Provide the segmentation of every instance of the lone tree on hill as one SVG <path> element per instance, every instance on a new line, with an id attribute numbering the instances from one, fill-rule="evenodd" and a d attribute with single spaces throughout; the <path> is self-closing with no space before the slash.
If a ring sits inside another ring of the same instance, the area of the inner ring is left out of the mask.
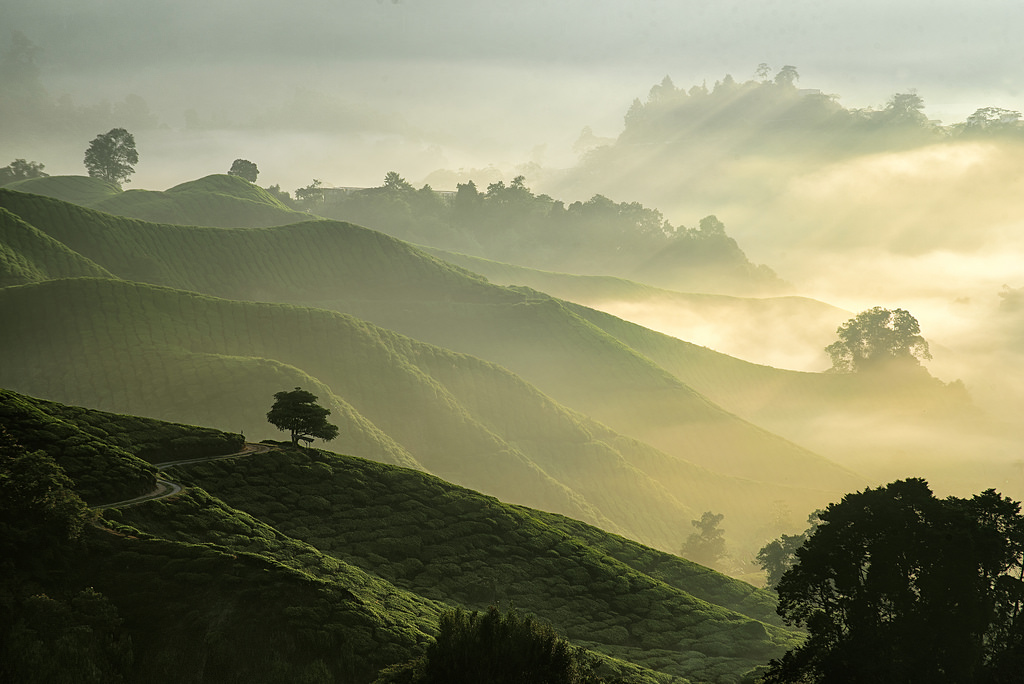
<path id="1" fill-rule="evenodd" d="M 338 427 L 327 422 L 326 418 L 332 411 L 316 404 L 317 396 L 296 386 L 295 390 L 278 392 L 274 394 L 275 401 L 266 418 L 269 422 L 282 431 L 290 431 L 293 445 L 298 446 L 300 440 L 310 442 L 314 437 L 329 441 L 335 438 L 339 433 Z"/>
<path id="2" fill-rule="evenodd" d="M 114 183 L 119 186 L 124 182 L 129 182 L 128 177 L 135 172 L 134 164 L 138 163 L 138 156 L 133 135 L 122 128 L 115 128 L 105 134 L 101 134 L 92 140 L 85 153 L 84 162 L 90 176 Z"/>
<path id="3" fill-rule="evenodd" d="M 927 341 L 921 336 L 919 323 L 910 313 L 902 309 L 889 310 L 881 307 L 875 307 L 859 314 L 836 329 L 840 339 L 824 349 L 832 359 L 832 371 L 846 373 L 859 372 L 890 366 L 894 362 L 918 366 L 921 360 L 932 359 Z"/>
<path id="4" fill-rule="evenodd" d="M 250 161 L 243 159 L 235 159 L 227 175 L 238 176 L 252 183 L 256 182 L 259 173 L 257 165 Z"/>
<path id="5" fill-rule="evenodd" d="M 766 684 L 876 682 L 969 684 L 1019 682 L 1024 666 L 1024 523 L 1019 504 L 990 489 L 969 499 L 935 497 L 923 479 L 909 479 L 846 496 L 819 514 L 820 525 L 795 553 L 798 562 L 780 578 L 778 612 L 787 624 L 805 626 L 809 635 L 804 643 L 771 664 L 763 680 Z"/>

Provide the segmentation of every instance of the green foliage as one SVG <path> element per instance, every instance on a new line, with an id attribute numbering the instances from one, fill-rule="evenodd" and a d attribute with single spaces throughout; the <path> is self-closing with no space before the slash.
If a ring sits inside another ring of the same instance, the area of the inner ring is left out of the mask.
<path id="1" fill-rule="evenodd" d="M 115 607 L 107 598 L 90 587 L 79 592 L 66 602 L 41 594 L 28 597 L 16 604 L 6 636 L 0 643 L 0 680 L 28 684 L 47 684 L 54 682 L 73 684 L 118 684 L 126 681 L 133 660 L 132 641 L 120 628 L 122 622 Z"/>
<path id="2" fill-rule="evenodd" d="M 771 270 L 751 265 L 733 240 L 727 237 L 721 223 L 714 219 L 716 231 L 706 230 L 710 217 L 702 220 L 699 230 L 672 226 L 659 211 L 635 202 L 615 202 L 601 195 L 567 205 L 546 195 L 536 195 L 526 185 L 524 176 L 517 176 L 508 186 L 502 181 L 490 184 L 482 194 L 472 181 L 459 185 L 455 195 L 440 195 L 427 186 L 417 190 L 395 172 L 390 171 L 381 187 L 332 192 L 317 186 L 295 191 L 297 196 L 307 197 L 307 208 L 315 213 L 372 227 L 413 243 L 469 253 L 499 261 L 572 272 L 604 272 L 625 275 L 642 269 L 648 275 L 671 271 L 697 289 L 724 284 L 753 290 L 782 284 Z"/>
<path id="3" fill-rule="evenodd" d="M 29 451 L 19 444 L 5 427 L 6 419 L 0 426 L 0 560 L 0 565 L 5 575 L 43 566 L 54 560 L 53 555 L 80 535 L 86 518 L 85 502 L 72 490 L 72 483 L 63 470 L 48 454 L 42 451 Z"/>
<path id="4" fill-rule="evenodd" d="M 238 176 L 252 183 L 256 182 L 259 172 L 256 164 L 250 161 L 243 159 L 235 159 L 227 175 Z"/>
<path id="5" fill-rule="evenodd" d="M 561 639 L 551 627 L 539 622 L 531 615 L 522 616 L 514 609 L 504 613 L 492 606 L 486 613 L 469 613 L 460 609 L 445 612 L 440 618 L 438 635 L 423 657 L 377 679 L 378 684 L 397 682 L 413 684 L 477 684 L 484 681 L 493 684 L 522 684 L 528 682 L 544 682 L 550 684 L 573 684 L 597 681 L 581 650 Z"/>
<path id="6" fill-rule="evenodd" d="M 902 309 L 889 310 L 881 307 L 875 307 L 860 313 L 836 329 L 839 340 L 825 348 L 833 363 L 832 371 L 841 372 L 863 372 L 877 370 L 893 370 L 894 364 L 917 366 L 922 359 L 931 359 L 928 343 L 921 335 L 918 321 L 908 312 Z"/>
<path id="7" fill-rule="evenodd" d="M 791 568 L 796 561 L 796 552 L 817 528 L 821 511 L 816 511 L 807 518 L 811 526 L 803 533 L 796 535 L 788 535 L 784 534 L 764 546 L 759 550 L 755 560 L 766 574 L 766 587 L 773 589 L 777 587 L 784 573 Z"/>
<path id="8" fill-rule="evenodd" d="M 119 185 L 128 181 L 129 176 L 134 173 L 134 165 L 138 163 L 139 158 L 135 145 L 134 136 L 123 128 L 114 128 L 104 134 L 100 134 L 92 140 L 85 154 L 84 163 L 90 176 L 98 178 Z"/>
<path id="9" fill-rule="evenodd" d="M 26 159 L 16 159 L 7 166 L 0 169 L 0 187 L 16 181 L 33 178 L 46 177 L 50 175 L 43 172 L 44 165 L 37 162 L 28 162 Z"/>
<path id="10" fill-rule="evenodd" d="M 274 394 L 275 401 L 267 415 L 267 420 L 277 428 L 291 433 L 292 446 L 297 446 L 299 441 L 310 442 L 316 437 L 331 442 L 339 433 L 338 427 L 325 420 L 332 411 L 316 404 L 317 397 L 311 393 L 297 387 L 291 391 L 281 391 Z"/>
<path id="11" fill-rule="evenodd" d="M 901 681 L 908 682 L 1009 682 L 1019 678 L 1024 627 L 1024 521 L 1019 504 L 989 490 L 970 499 L 937 499 L 922 479 L 910 479 L 848 495 L 819 515 L 822 524 L 796 552 L 798 563 L 784 574 L 779 585 L 779 613 L 789 622 L 808 627 L 807 642 L 773 662 L 765 682 Z"/>
<path id="12" fill-rule="evenodd" d="M 125 450 L 131 443 L 110 437 L 110 430 L 116 433 L 117 428 L 107 425 L 105 429 L 81 424 L 74 416 L 64 413 L 60 406 L 0 389 L 0 420 L 13 438 L 30 450 L 43 452 L 48 459 L 52 459 L 71 478 L 78 493 L 91 504 L 126 499 L 152 490 L 155 485 L 155 469 Z"/>

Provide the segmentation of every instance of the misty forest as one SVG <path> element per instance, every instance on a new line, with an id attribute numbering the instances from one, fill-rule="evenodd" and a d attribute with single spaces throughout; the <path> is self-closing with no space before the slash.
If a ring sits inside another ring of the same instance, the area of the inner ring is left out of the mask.
<path id="1" fill-rule="evenodd" d="M 310 7 L 302 34 L 268 8 L 261 22 L 186 5 L 181 14 L 90 1 L 75 9 L 51 2 L 13 12 L 0 49 L 0 244 L 0 683 L 557 683 L 561 684 L 1024 683 L 1024 222 L 1024 117 L 1009 98 L 972 102 L 939 119 L 915 83 L 884 93 L 886 78 L 841 81 L 876 104 L 846 104 L 827 68 L 750 60 L 740 73 L 637 46 L 648 71 L 615 67 L 573 42 L 542 49 L 558 26 L 526 25 L 511 12 L 445 0 L 432 18 L 417 0 L 354 3 L 349 17 Z M 117 5 L 123 59 L 79 36 L 112 16 Z M 602 0 L 576 28 L 612 39 L 594 27 L 641 20 Z M 549 48 L 551 88 L 527 78 Z M 652 17 L 643 33 L 655 43 L 664 38 Z M 196 62 L 157 59 L 190 48 Z M 432 26 L 446 46 L 420 40 Z M 469 64 L 484 55 L 486 78 Z M 236 35 L 246 25 L 258 47 Z"/>

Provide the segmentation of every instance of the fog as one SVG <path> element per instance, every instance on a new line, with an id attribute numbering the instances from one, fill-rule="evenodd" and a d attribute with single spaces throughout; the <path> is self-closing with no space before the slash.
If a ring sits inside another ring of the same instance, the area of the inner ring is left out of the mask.
<path id="1" fill-rule="evenodd" d="M 618 136 L 625 107 L 668 73 L 680 84 L 711 82 L 729 72 L 739 80 L 751 77 L 759 63 L 798 65 L 802 84 L 841 94 L 846 106 L 879 105 L 894 92 L 915 88 L 926 97 L 929 116 L 955 122 L 984 104 L 1020 109 L 1024 88 L 1017 65 L 1022 48 L 1011 31 L 1024 17 L 1024 9 L 1011 2 L 954 3 L 810 2 L 677 2 L 650 0 L 625 4 L 608 0 L 549 3 L 538 0 L 505 5 L 457 0 L 347 0 L 341 3 L 202 2 L 195 0 L 166 5 L 115 0 L 44 0 L 9 4 L 2 10 L 3 26 L 21 32 L 39 48 L 35 56 L 43 84 L 54 98 L 67 93 L 77 106 L 119 101 L 132 92 L 142 97 L 169 133 L 141 139 L 135 186 L 161 189 L 182 181 L 179 169 L 191 177 L 222 168 L 238 155 L 257 160 L 265 180 L 291 190 L 316 177 L 338 186 L 373 184 L 394 167 L 413 180 L 437 168 L 514 168 L 534 160 L 558 168 L 574 162 L 572 147 L 584 125 L 603 136 Z M 189 109 L 206 128 L 249 132 L 252 137 L 221 137 L 184 161 L 171 158 L 169 147 L 195 147 L 184 130 Z M 49 150 L 48 167 L 59 173 L 79 171 L 86 137 Z M 316 134 L 318 143 L 303 144 L 292 136 L 302 131 Z M 14 140 L 1 141 L 13 155 L 30 154 Z"/>
<path id="2" fill-rule="evenodd" d="M 228 168 L 236 157 L 259 165 L 259 184 L 293 191 L 319 178 L 327 186 L 376 186 L 393 169 L 414 183 L 447 190 L 472 177 L 480 186 L 523 173 L 533 189 L 569 203 L 598 194 L 659 209 L 672 224 L 689 226 L 714 213 L 753 263 L 768 265 L 800 295 L 823 303 L 815 314 L 742 306 L 698 310 L 675 299 L 585 302 L 659 331 L 757 363 L 813 373 L 829 367 L 824 350 L 843 319 L 874 306 L 908 309 L 916 316 L 935 356 L 925 366 L 944 383 L 962 379 L 972 399 L 1002 425 L 999 432 L 930 433 L 926 430 L 835 414 L 786 435 L 878 480 L 923 472 L 951 486 L 1000 486 L 1019 498 L 1024 491 L 1015 426 L 1024 407 L 1024 323 L 1015 289 L 1024 288 L 1024 145 L 1020 138 L 899 140 L 867 150 L 791 138 L 777 150 L 754 149 L 762 129 L 734 127 L 731 139 L 682 140 L 672 149 L 628 143 L 623 135 L 625 113 L 668 74 L 678 88 L 712 87 L 729 74 L 740 84 L 753 78 L 759 64 L 798 67 L 798 87 L 833 95 L 841 107 L 882 109 L 895 93 L 920 94 L 926 118 L 950 126 L 985 106 L 1024 111 L 1024 45 L 1016 34 L 1024 23 L 1024 5 L 1014 2 L 755 1 L 577 0 L 499 4 L 449 0 L 357 0 L 283 3 L 192 0 L 169 4 L 108 0 L 37 0 L 0 8 L 0 24 L 32 41 L 32 83 L 0 95 L 0 103 L 57 103 L 71 118 L 58 125 L 28 117 L 0 122 L 0 165 L 18 157 L 43 162 L 50 174 L 85 174 L 81 159 L 90 138 L 118 125 L 134 132 L 141 158 L 129 187 L 160 190 Z M 872 432 L 855 454 L 845 450 L 836 435 Z M 892 456 L 913 443 L 917 451 L 902 462 Z M 0 34 L 0 50 L 10 50 L 17 38 Z M 930 450 L 936 458 L 926 464 L 918 454 Z"/>

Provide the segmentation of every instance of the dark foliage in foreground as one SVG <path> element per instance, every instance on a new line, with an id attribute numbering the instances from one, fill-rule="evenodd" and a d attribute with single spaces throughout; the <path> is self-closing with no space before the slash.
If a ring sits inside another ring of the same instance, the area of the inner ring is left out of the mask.
<path id="1" fill-rule="evenodd" d="M 820 514 L 821 525 L 796 553 L 798 563 L 781 577 L 779 612 L 788 622 L 808 627 L 808 641 L 773 663 L 765 680 L 768 684 L 881 682 L 970 684 L 977 682 L 1019 682 L 1024 660 L 1024 523 L 1019 504 L 990 489 L 969 499 L 935 497 L 923 479 L 911 479 L 849 495 Z"/>

